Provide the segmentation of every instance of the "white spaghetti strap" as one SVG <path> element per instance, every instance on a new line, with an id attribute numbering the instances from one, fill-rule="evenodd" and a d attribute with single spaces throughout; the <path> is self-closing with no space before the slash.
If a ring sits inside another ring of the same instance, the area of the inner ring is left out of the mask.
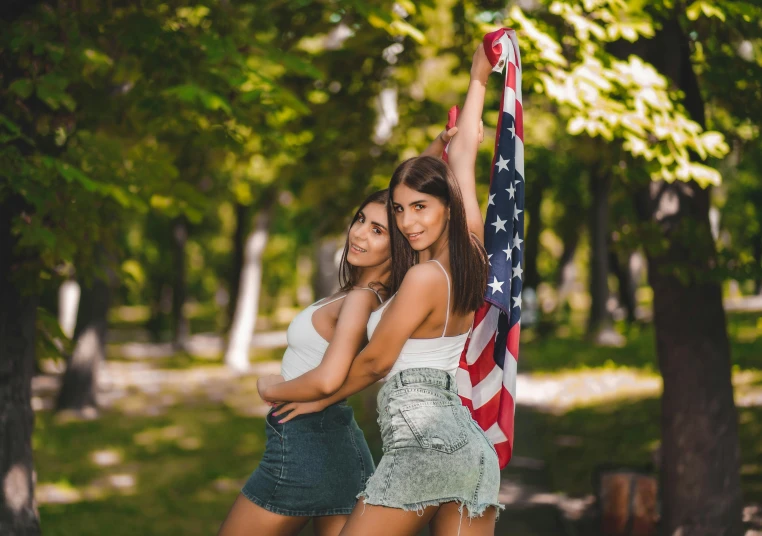
<path id="1" fill-rule="evenodd" d="M 450 292 L 451 294 L 450 285 L 450 280 L 449 276 L 447 272 L 438 260 L 433 259 L 428 262 L 434 262 L 441 268 L 445 275 L 447 280 L 448 290 L 448 294 L 446 315 L 446 319 L 444 329 L 441 337 L 445 337 L 448 323 L 449 319 L 450 301 Z"/>
<path id="2" fill-rule="evenodd" d="M 369 287 L 357 287 L 357 290 L 368 290 L 374 293 L 379 300 L 380 303 L 383 303 L 383 300 L 379 293 L 374 289 Z"/>
<path id="3" fill-rule="evenodd" d="M 343 295 L 338 297 L 325 303 L 319 304 L 321 305 L 314 304 L 312 304 L 318 308 L 321 308 L 335 302 L 340 300 L 346 297 L 347 293 Z"/>

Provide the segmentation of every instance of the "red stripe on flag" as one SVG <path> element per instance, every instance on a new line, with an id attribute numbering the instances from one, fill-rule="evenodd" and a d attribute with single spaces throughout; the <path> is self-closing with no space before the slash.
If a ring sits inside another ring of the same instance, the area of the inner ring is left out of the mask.
<path id="1" fill-rule="evenodd" d="M 494 353 L 495 341 L 494 336 L 491 336 L 488 344 L 487 344 L 479 357 L 468 369 L 472 385 L 475 387 L 487 376 L 491 373 L 495 366 L 497 366 L 493 357 Z"/>
<path id="2" fill-rule="evenodd" d="M 512 88 L 515 92 L 517 86 L 516 82 L 516 76 L 517 72 L 515 64 L 510 61 L 507 65 L 507 74 L 505 82 L 506 87 Z"/>
<path id="3" fill-rule="evenodd" d="M 485 423 L 490 423 L 490 425 L 497 421 L 500 407 L 501 392 L 499 391 L 495 396 L 482 406 L 473 410 L 473 418 L 484 428 Z M 489 426 L 485 427 L 489 429 Z"/>
<path id="4" fill-rule="evenodd" d="M 500 392 L 500 406 L 498 416 L 498 425 L 512 442 L 515 405 L 513 398 L 503 385 Z"/>
<path id="5" fill-rule="evenodd" d="M 510 328 L 507 338 L 507 349 L 516 360 L 518 360 L 519 345 L 520 331 L 520 322 Z"/>
<path id="6" fill-rule="evenodd" d="M 499 463 L 500 468 L 503 469 L 509 462 L 512 456 L 512 449 L 513 440 L 498 443 L 494 445 L 498 455 Z"/>

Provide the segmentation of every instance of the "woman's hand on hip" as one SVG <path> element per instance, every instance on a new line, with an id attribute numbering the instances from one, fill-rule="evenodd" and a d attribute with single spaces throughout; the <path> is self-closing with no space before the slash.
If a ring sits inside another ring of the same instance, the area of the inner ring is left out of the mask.
<path id="1" fill-rule="evenodd" d="M 287 403 L 279 407 L 272 415 L 275 417 L 281 417 L 278 421 L 278 423 L 285 423 L 300 415 L 316 413 L 325 409 L 326 405 L 324 401 L 315 401 L 313 402 L 293 402 Z"/>

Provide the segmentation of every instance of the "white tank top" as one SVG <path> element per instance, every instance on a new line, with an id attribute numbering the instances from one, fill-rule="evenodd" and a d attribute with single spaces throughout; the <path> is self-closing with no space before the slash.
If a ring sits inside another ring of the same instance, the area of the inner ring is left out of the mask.
<path id="1" fill-rule="evenodd" d="M 431 339 L 408 339 L 403 346 L 397 359 L 385 379 L 388 379 L 402 370 L 414 368 L 431 368 L 445 371 L 455 376 L 461 355 L 470 331 L 454 336 L 445 336 L 449 319 L 450 301 L 450 278 L 443 266 L 436 259 L 428 262 L 435 262 L 442 270 L 447 278 L 448 288 L 448 294 L 446 318 L 442 336 Z M 395 296 L 371 314 L 368 324 L 368 338 L 371 338 L 387 305 Z"/>
<path id="2" fill-rule="evenodd" d="M 319 334 L 312 323 L 312 317 L 315 311 L 338 300 L 345 298 L 346 294 L 322 304 L 318 302 L 307 307 L 294 318 L 287 329 L 287 341 L 288 345 L 282 359 L 281 374 L 286 382 L 298 377 L 315 368 L 321 363 L 330 343 Z M 381 299 L 373 289 L 362 288 L 373 292 Z"/>

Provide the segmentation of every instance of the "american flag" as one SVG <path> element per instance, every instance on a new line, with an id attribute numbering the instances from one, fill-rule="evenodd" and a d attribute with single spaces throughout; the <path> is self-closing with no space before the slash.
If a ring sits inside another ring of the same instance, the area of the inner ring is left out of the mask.
<path id="1" fill-rule="evenodd" d="M 490 264 L 485 303 L 475 314 L 472 332 L 464 348 L 457 373 L 457 384 L 462 401 L 470 410 L 474 418 L 494 444 L 498 454 L 501 468 L 506 466 L 511 458 L 513 447 L 516 383 L 520 327 L 524 222 L 524 200 L 525 188 L 524 173 L 523 112 L 521 100 L 521 64 L 518 43 L 514 29 L 502 29 L 484 36 L 484 47 L 494 71 L 501 72 L 505 67 L 505 80 L 502 97 L 502 112 L 498 120 L 495 152 L 492 164 L 490 190 L 484 237 Z"/>

